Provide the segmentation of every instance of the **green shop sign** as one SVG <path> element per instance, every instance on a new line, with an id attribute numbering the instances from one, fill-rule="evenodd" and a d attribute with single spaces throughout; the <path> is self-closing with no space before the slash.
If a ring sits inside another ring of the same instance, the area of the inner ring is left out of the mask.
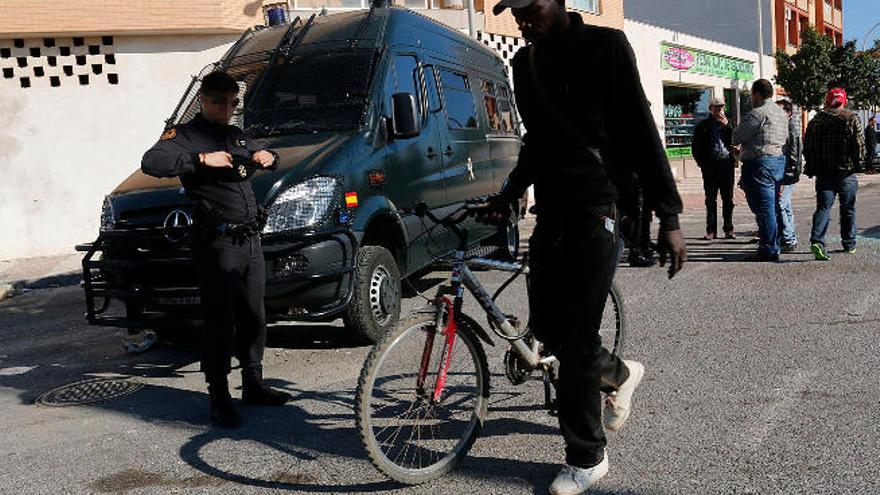
<path id="1" fill-rule="evenodd" d="M 736 80 L 754 80 L 754 63 L 749 61 L 666 43 L 661 43 L 661 68 L 669 70 L 674 70 L 691 73 L 715 76 Z"/>
<path id="2" fill-rule="evenodd" d="M 692 157 L 692 150 L 690 146 L 685 147 L 666 147 L 666 153 L 668 158 L 688 158 Z"/>

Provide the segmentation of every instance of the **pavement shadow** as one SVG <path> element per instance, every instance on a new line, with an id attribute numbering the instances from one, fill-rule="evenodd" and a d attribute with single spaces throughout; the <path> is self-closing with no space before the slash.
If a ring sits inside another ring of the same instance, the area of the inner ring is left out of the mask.
<path id="1" fill-rule="evenodd" d="M 15 291 L 28 290 L 32 290 L 63 287 L 77 285 L 82 281 L 82 271 L 73 271 L 67 273 L 57 274 L 31 280 L 16 280 L 10 281 L 10 284 Z"/>

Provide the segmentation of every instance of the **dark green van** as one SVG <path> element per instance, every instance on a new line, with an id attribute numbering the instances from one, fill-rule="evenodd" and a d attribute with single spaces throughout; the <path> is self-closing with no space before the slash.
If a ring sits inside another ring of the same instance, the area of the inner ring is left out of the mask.
<path id="1" fill-rule="evenodd" d="M 516 161 L 520 145 L 519 126 L 503 60 L 488 48 L 453 29 L 404 8 L 384 7 L 294 21 L 290 24 L 247 31 L 219 62 L 204 69 L 192 82 L 167 125 L 185 122 L 199 111 L 196 95 L 200 76 L 219 68 L 233 75 L 242 87 L 241 104 L 233 121 L 280 157 L 278 170 L 258 172 L 251 181 L 258 200 L 269 210 L 262 243 L 267 264 L 267 312 L 273 320 L 329 320 L 340 317 L 360 338 L 373 341 L 398 320 L 402 279 L 417 273 L 456 246 L 450 234 L 436 229 L 427 234 L 424 222 L 410 212 L 421 201 L 440 214 L 467 200 L 497 192 Z M 189 250 L 190 204 L 177 179 L 155 179 L 136 171 L 106 198 L 97 241 L 77 247 L 86 253 L 83 264 L 88 317 L 91 324 L 168 330 L 199 321 L 198 295 Z M 504 232 L 471 224 L 474 244 L 515 256 L 519 240 L 515 218 Z"/>

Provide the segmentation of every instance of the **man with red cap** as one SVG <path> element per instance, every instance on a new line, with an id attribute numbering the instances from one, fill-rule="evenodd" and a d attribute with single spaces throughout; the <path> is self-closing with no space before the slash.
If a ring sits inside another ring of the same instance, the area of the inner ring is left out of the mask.
<path id="1" fill-rule="evenodd" d="M 855 173 L 860 172 L 865 154 L 865 146 L 860 119 L 856 114 L 846 109 L 847 93 L 843 88 L 832 88 L 826 95 L 825 108 L 809 123 L 804 140 L 805 173 L 810 177 L 816 177 L 817 208 L 813 216 L 811 239 L 811 249 L 816 259 L 825 261 L 830 259 L 824 239 L 829 224 L 830 214 L 836 195 L 840 200 L 840 223 L 843 251 L 852 254 L 856 251 L 856 211 L 855 207 L 858 184 Z"/>

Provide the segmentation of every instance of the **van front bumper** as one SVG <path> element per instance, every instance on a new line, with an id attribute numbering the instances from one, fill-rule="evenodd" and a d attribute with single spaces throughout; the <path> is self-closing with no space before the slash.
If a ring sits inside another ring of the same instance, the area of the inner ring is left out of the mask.
<path id="1" fill-rule="evenodd" d="M 179 256 L 129 259 L 104 259 L 103 254 L 109 245 L 135 239 L 143 240 L 163 235 L 161 229 L 103 231 L 95 242 L 76 246 L 77 250 L 85 253 L 82 262 L 87 321 L 93 325 L 129 328 L 165 328 L 198 325 L 201 319 L 200 294 L 189 249 L 181 252 Z M 353 296 L 358 239 L 349 228 L 338 228 L 327 231 L 272 236 L 263 240 L 263 251 L 266 264 L 266 308 L 270 320 L 319 321 L 333 318 L 345 310 Z M 172 282 L 154 277 L 144 281 L 142 274 L 172 272 L 183 275 Z M 120 300 L 126 308 L 126 316 L 108 315 L 111 300 Z"/>

